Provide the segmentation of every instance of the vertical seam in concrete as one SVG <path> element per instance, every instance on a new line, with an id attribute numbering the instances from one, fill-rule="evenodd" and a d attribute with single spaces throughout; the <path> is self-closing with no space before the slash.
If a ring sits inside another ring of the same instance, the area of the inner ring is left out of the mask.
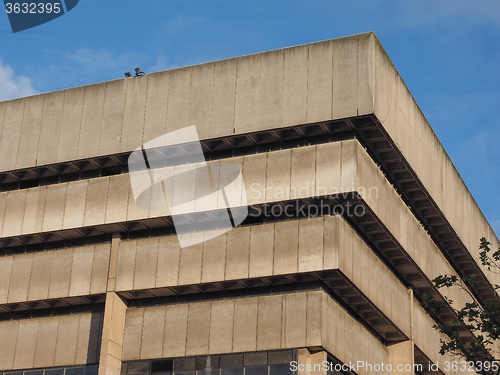
<path id="1" fill-rule="evenodd" d="M 104 88 L 103 107 L 103 112 L 100 129 L 99 130 L 99 138 L 97 146 L 97 150 L 101 150 L 100 149 L 101 144 L 103 133 L 104 114 L 105 111 L 104 108 L 106 108 L 106 104 L 107 92 L 108 85 L 105 85 Z"/>
<path id="2" fill-rule="evenodd" d="M 159 245 L 161 238 L 162 237 L 157 237 L 155 241 L 156 243 L 156 257 L 154 273 L 155 273 L 154 284 L 156 287 L 156 282 L 158 278 L 158 267 L 159 251 Z"/>
<path id="3" fill-rule="evenodd" d="M 236 64 L 235 80 L 234 95 L 233 114 L 233 134 L 235 133 L 236 123 L 236 112 L 237 94 L 237 90 L 238 84 L 237 86 L 238 78 L 238 73 L 240 61 L 240 59 L 237 59 Z"/>
<path id="4" fill-rule="evenodd" d="M 168 110 L 169 106 L 168 106 L 170 95 L 171 76 L 170 72 L 165 72 L 164 75 L 165 73 L 168 77 L 168 86 L 165 88 L 166 90 L 167 97 L 165 103 L 165 109 L 163 123 L 163 128 L 161 133 L 163 134 L 166 132 L 167 126 Z M 148 90 L 149 88 L 149 81 L 148 83 Z M 144 133 L 145 131 L 145 126 L 144 128 Z M 148 79 L 150 79 L 149 76 Z"/>
<path id="5" fill-rule="evenodd" d="M 215 64 L 213 63 L 211 63 L 212 69 L 212 80 L 210 98 L 209 113 L 208 115 L 207 122 L 206 122 L 208 126 L 207 126 L 210 130 L 211 134 L 215 134 L 211 131 L 212 120 L 213 104 L 214 89 L 215 75 Z"/>
<path id="6" fill-rule="evenodd" d="M 64 221 L 66 214 L 67 195 L 68 195 L 67 193 L 69 185 L 69 183 L 65 183 L 67 184 L 64 184 L 64 196 L 63 198 L 64 202 L 62 205 L 62 210 L 61 227 L 64 228 Z M 54 185 L 56 186 L 60 186 L 59 183 L 58 185 Z M 26 199 L 27 201 L 27 196 Z"/>
<path id="7" fill-rule="evenodd" d="M 210 327 L 211 327 L 212 314 L 213 304 L 215 302 L 211 301 L 209 303 L 209 311 L 208 328 L 208 332 L 207 347 L 207 351 L 210 355 L 210 343 L 211 331 Z"/>
<path id="8" fill-rule="evenodd" d="M 149 85 L 150 81 L 149 77 L 151 76 L 147 75 L 149 76 L 145 77 L 147 81 L 146 84 L 145 100 L 144 105 L 143 121 L 142 128 L 141 139 L 140 143 L 141 145 L 145 143 L 144 135 L 145 135 L 146 116 L 147 112 L 147 108 L 149 89 Z"/>
<path id="9" fill-rule="evenodd" d="M 305 121 L 307 124 L 308 114 L 309 94 L 309 78 L 310 58 L 310 50 L 311 46 L 308 46 L 307 51 L 307 61 L 306 80 L 306 103 L 305 108 Z"/>
<path id="10" fill-rule="evenodd" d="M 39 119 L 39 127 L 37 144 L 35 152 L 36 153 L 35 158 L 35 165 L 38 165 L 38 153 L 39 153 L 41 137 L 42 133 L 43 119 L 45 111 L 45 103 L 47 96 L 48 95 L 43 95 L 42 108 L 41 115 Z"/>
<path id="11" fill-rule="evenodd" d="M 188 304 L 187 307 L 187 312 L 185 330 L 185 338 L 184 347 L 183 356 L 186 356 L 187 354 L 187 350 L 188 346 L 187 345 L 189 329 L 189 322 L 190 310 L 192 306 L 192 304 Z"/>
<path id="12" fill-rule="evenodd" d="M 182 250 L 182 246 L 181 248 L 179 244 L 179 254 L 177 262 L 177 276 L 176 285 L 180 285 L 181 273 L 181 264 Z M 186 334 L 187 336 L 187 331 Z"/>
<path id="13" fill-rule="evenodd" d="M 78 139 L 76 145 L 76 153 L 74 156 L 74 158 L 79 159 L 79 149 L 82 131 L 83 117 L 83 116 L 85 105 L 87 94 L 88 87 L 85 87 L 83 91 L 82 109 L 81 111 L 80 122 Z"/>
<path id="14" fill-rule="evenodd" d="M 163 327 L 161 343 L 161 352 L 162 357 L 164 357 L 163 348 L 164 348 L 164 344 L 166 332 L 166 315 L 167 309 L 165 305 L 162 309 L 163 313 Z"/>
<path id="15" fill-rule="evenodd" d="M 26 99 L 21 99 L 23 108 L 22 107 L 21 125 L 20 123 L 19 135 L 17 141 L 17 145 L 15 151 L 15 155 L 12 156 L 14 157 L 13 164 L 12 164 L 16 169 L 17 158 L 18 160 L 19 148 L 22 135 L 23 126 L 22 126 L 24 122 L 25 111 L 26 103 Z"/>

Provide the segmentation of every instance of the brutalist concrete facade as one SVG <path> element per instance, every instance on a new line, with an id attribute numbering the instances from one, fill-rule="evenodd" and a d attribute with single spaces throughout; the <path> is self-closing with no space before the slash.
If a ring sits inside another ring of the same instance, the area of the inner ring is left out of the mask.
<path id="1" fill-rule="evenodd" d="M 0 372 L 20 374 L 174 374 L 269 375 L 289 373 L 289 362 L 319 364 L 326 360 L 336 363 L 390 364 L 394 367 L 357 367 L 356 374 L 410 374 L 416 371 L 396 365 L 423 365 L 416 372 L 428 373 L 428 364 L 457 359 L 439 355 L 440 335 L 419 302 L 425 292 L 441 297 L 430 281 L 439 274 L 478 274 L 478 283 L 469 288 L 479 303 L 497 295 L 491 284 L 500 284 L 499 275 L 480 268 L 478 249 L 479 238 L 485 236 L 498 248 L 499 242 L 375 35 L 369 33 L 24 98 L 0 103 Z M 250 214 L 242 226 L 200 244 L 180 249 L 168 210 L 143 210 L 134 204 L 126 161 L 131 152 L 152 138 L 195 124 L 209 165 L 223 159 L 242 168 Z M 467 293 L 459 289 L 445 292 L 460 306 L 471 300 Z M 454 317 L 451 310 L 433 318 L 448 325 Z M 296 369 L 299 374 L 336 371 Z M 474 339 L 464 330 L 464 339 Z"/>

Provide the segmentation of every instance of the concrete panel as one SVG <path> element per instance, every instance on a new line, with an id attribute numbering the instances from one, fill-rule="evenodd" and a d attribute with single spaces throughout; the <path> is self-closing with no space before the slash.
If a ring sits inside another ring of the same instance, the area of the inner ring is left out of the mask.
<path id="1" fill-rule="evenodd" d="M 306 345 L 307 308 L 307 294 L 303 293 L 295 293 L 291 294 L 283 295 L 283 337 L 282 342 L 284 347 L 302 347 Z"/>
<path id="2" fill-rule="evenodd" d="M 9 370 L 13 368 L 16 347 L 18 332 L 19 321 L 4 321 L 0 323 L 0 368 L 5 370 Z"/>
<path id="3" fill-rule="evenodd" d="M 264 350 L 279 349 L 281 346 L 282 312 L 282 301 L 283 297 L 279 295 L 275 296 L 267 296 L 259 297 L 258 302 L 257 336 L 257 350 Z"/>
<path id="4" fill-rule="evenodd" d="M 336 337 L 337 325 L 337 321 L 336 310 L 329 308 L 328 303 L 322 303 L 322 307 L 321 314 L 324 325 L 321 333 L 322 335 L 322 340 L 325 346 L 332 348 L 336 348 L 338 341 Z"/>
<path id="5" fill-rule="evenodd" d="M 236 96 L 234 114 L 234 127 L 236 133 L 245 133 L 251 131 L 256 125 L 254 118 L 255 112 L 258 108 L 259 100 L 259 90 L 261 82 L 260 78 L 261 60 L 261 55 L 252 55 L 243 57 L 237 61 Z"/>
<path id="6" fill-rule="evenodd" d="M 215 301 L 211 303 L 210 322 L 209 347 L 208 353 L 212 354 L 221 353 L 229 353 L 232 351 L 233 341 L 233 329 L 234 305 L 234 301 L 230 300 L 224 301 Z"/>
<path id="7" fill-rule="evenodd" d="M 43 231 L 48 231 L 62 229 L 65 207 L 65 200 L 66 196 L 67 184 L 56 184 L 58 185 L 53 185 L 47 188 L 42 228 Z"/>
<path id="8" fill-rule="evenodd" d="M 192 304 L 189 306 L 187 330 L 186 345 L 186 356 L 195 355 L 201 355 L 207 353 L 209 348 L 210 318 L 211 305 L 207 303 L 201 303 L 197 304 Z"/>
<path id="9" fill-rule="evenodd" d="M 243 165 L 242 174 L 245 185 L 245 190 L 247 194 L 247 203 L 250 205 L 263 202 L 265 199 L 266 174 L 261 173 L 266 168 L 268 154 L 256 154 L 258 155 L 244 156 L 243 159 Z"/>
<path id="10" fill-rule="evenodd" d="M 15 169 L 22 124 L 22 120 L 25 103 L 28 99 L 20 99 L 9 101 L 4 104 L 5 110 L 1 136 L 0 139 L 0 161 L 3 171 L 8 170 Z"/>
<path id="11" fill-rule="evenodd" d="M 280 201 L 290 199 L 290 188 L 291 166 L 291 150 L 284 150 L 273 153 L 269 153 L 267 163 L 266 185 L 269 187 L 266 191 L 266 202 Z M 262 166 L 258 167 L 262 169 Z"/>
<path id="12" fill-rule="evenodd" d="M 60 130 L 57 151 L 57 161 L 73 160 L 78 158 L 78 148 L 77 146 L 79 142 L 80 130 L 82 123 L 82 117 L 84 101 L 85 88 L 81 87 L 64 91 L 65 95 L 64 101 L 64 105 L 62 109 L 62 117 L 61 122 L 63 125 Z"/>
<path id="13" fill-rule="evenodd" d="M 188 67 L 171 71 L 168 97 L 167 112 L 166 132 L 168 132 L 192 125 L 189 121 L 188 113 L 186 104 L 187 100 L 190 96 L 192 67 Z"/>
<path id="14" fill-rule="evenodd" d="M 324 229 L 327 225 L 321 225 L 325 223 L 320 218 L 320 221 L 312 220 L 304 220 L 298 221 L 298 272 L 305 272 L 319 269 L 323 269 L 324 244 Z"/>
<path id="15" fill-rule="evenodd" d="M 33 258 L 33 254 L 25 254 L 14 257 L 14 261 L 12 267 L 9 289 L 8 301 L 9 303 L 14 302 L 24 301 L 28 298 L 29 283 L 32 265 Z"/>
<path id="16" fill-rule="evenodd" d="M 341 224 L 341 220 L 338 220 L 334 217 L 324 217 L 324 223 L 325 225 L 323 231 L 323 244 L 324 248 L 323 253 L 323 269 L 333 269 L 339 267 L 339 261 L 338 252 L 334 249 L 341 249 L 344 251 L 340 246 L 339 232 L 339 228 Z M 301 247 L 299 242 L 299 252 Z"/>
<path id="17" fill-rule="evenodd" d="M 125 92 L 129 80 L 116 80 L 107 83 L 105 90 L 103 115 L 99 138 L 99 155 L 115 153 L 120 152 L 120 146 L 122 131 L 122 125 L 124 121 L 125 99 Z"/>
<path id="18" fill-rule="evenodd" d="M 65 104 L 66 91 L 59 91 L 46 95 L 41 119 L 40 136 L 38 142 L 38 150 L 36 154 L 36 164 L 43 165 L 54 163 L 58 161 L 58 145 L 60 133 L 61 132 L 63 108 Z"/>
<path id="19" fill-rule="evenodd" d="M 123 348 L 124 334 L 127 306 L 127 302 L 113 292 L 106 292 L 105 308 L 103 317 L 102 332 L 100 341 L 101 345 L 99 357 L 99 374 L 119 375 L 120 371 Z"/>
<path id="20" fill-rule="evenodd" d="M 129 194 L 131 194 L 130 181 L 130 175 L 126 174 L 121 174 L 109 179 L 109 184 L 107 196 L 107 201 L 105 219 L 106 223 L 118 222 L 126 220 L 126 210 L 123 209 L 126 206 L 129 199 Z"/>
<path id="21" fill-rule="evenodd" d="M 225 279 L 227 280 L 243 278 L 247 278 L 249 274 L 249 261 L 250 239 L 250 227 L 243 227 L 238 229 L 227 232 L 227 242 Z"/>
<path id="22" fill-rule="evenodd" d="M 234 125 L 234 113 L 235 103 L 236 83 L 237 61 L 234 59 L 217 62 L 214 67 L 214 77 L 210 129 L 212 137 L 218 137 L 227 134 L 233 133 Z"/>
<path id="23" fill-rule="evenodd" d="M 72 272 L 73 256 L 73 248 L 68 248 L 70 249 L 59 250 L 57 256 L 54 256 L 51 271 L 51 275 L 49 287 L 49 298 L 65 297 L 69 295 L 70 281 Z"/>
<path id="24" fill-rule="evenodd" d="M 144 309 L 142 340 L 140 355 L 140 359 L 151 358 L 161 358 L 163 349 L 165 317 L 166 311 L 165 307 L 159 307 L 153 308 Z"/>
<path id="25" fill-rule="evenodd" d="M 306 121 L 309 123 L 320 121 L 326 118 L 332 118 L 332 106 L 333 100 L 332 96 L 333 90 L 333 82 L 332 78 L 333 70 L 333 47 L 334 41 L 325 41 L 327 42 L 317 43 L 309 45 L 309 53 L 307 81 L 307 114 Z"/>
<path id="26" fill-rule="evenodd" d="M 120 148 L 120 152 L 132 150 L 138 147 L 142 144 L 143 135 L 144 117 L 146 102 L 147 84 L 148 82 L 145 76 L 130 79 L 126 79 L 126 90 L 124 116 L 121 133 Z"/>
<path id="27" fill-rule="evenodd" d="M 284 222 L 277 222 L 274 226 L 274 255 L 273 270 L 274 274 L 279 274 L 296 273 L 298 269 L 298 253 L 299 231 L 299 221 L 295 220 L 296 221 Z"/>
<path id="28" fill-rule="evenodd" d="M 340 186 L 342 191 L 352 191 L 353 188 L 356 188 L 356 158 L 353 158 L 353 155 L 355 155 L 359 145 L 356 141 L 347 141 L 341 143 L 342 150 L 341 169 L 341 173 Z"/>
<path id="29" fill-rule="evenodd" d="M 29 285 L 28 300 L 40 300 L 47 299 L 48 295 L 50 278 L 51 272 L 51 268 L 53 261 L 54 252 L 49 252 L 33 253 L 33 261 Z"/>
<path id="30" fill-rule="evenodd" d="M 18 169 L 36 165 L 37 161 L 37 150 L 40 133 L 40 129 L 43 110 L 43 106 L 46 95 L 36 95 L 38 96 L 31 97 L 24 107 L 22 124 L 18 152 L 16 160 L 15 168 Z"/>
<path id="31" fill-rule="evenodd" d="M 44 206 L 39 207 L 41 202 L 40 201 L 41 192 L 45 190 L 43 189 L 33 188 L 35 189 L 26 189 L 26 198 L 23 218 L 22 229 L 22 233 L 33 233 L 41 230 L 42 223 L 41 221 L 37 223 L 38 209 L 41 208 L 43 214 Z"/>
<path id="32" fill-rule="evenodd" d="M 79 248 L 75 248 L 73 252 L 73 259 L 71 271 L 71 277 L 69 295 L 71 296 L 88 295 L 90 291 L 94 251 L 94 247 L 83 247 Z"/>
<path id="33" fill-rule="evenodd" d="M 22 226 L 24 213 L 24 209 L 26 201 L 26 190 L 15 190 L 7 193 L 7 200 L 5 208 L 5 215 L 3 219 L 2 237 L 7 237 L 12 236 L 19 233 Z"/>
<path id="34" fill-rule="evenodd" d="M 306 112 L 307 104 L 307 88 L 308 72 L 309 46 L 298 46 L 293 48 L 286 48 L 284 51 L 284 70 L 283 93 L 283 109 L 282 118 L 283 126 L 287 126 L 301 124 L 305 123 L 307 116 Z"/>
<path id="35" fill-rule="evenodd" d="M 7 203 L 8 193 L 6 192 L 2 193 L 0 193 L 0 214 L 2 218 L 4 217 L 5 213 L 6 205 Z M 1 233 L 3 229 L 3 225 L 4 221 L 3 219 L 0 219 L 0 233 Z"/>
<path id="36" fill-rule="evenodd" d="M 358 49 L 355 36 L 334 40 L 333 47 L 333 118 L 340 118 L 357 115 L 358 97 L 357 98 L 358 78 Z"/>
<path id="37" fill-rule="evenodd" d="M 155 286 L 157 262 L 158 256 L 158 238 L 151 238 L 149 239 L 145 239 L 137 242 L 134 278 L 134 283 L 133 285 L 134 289 L 142 289 L 151 288 Z"/>
<path id="38" fill-rule="evenodd" d="M 255 115 L 250 117 L 253 121 L 253 130 L 266 129 L 278 127 L 282 124 L 283 100 L 284 61 L 284 49 L 273 51 L 260 55 L 260 83 L 256 118 Z"/>
<path id="39" fill-rule="evenodd" d="M 116 288 L 117 291 L 131 290 L 133 287 L 133 282 L 136 254 L 137 240 L 130 240 L 128 241 L 123 241 L 120 243 L 118 263 L 117 271 Z"/>
<path id="40" fill-rule="evenodd" d="M 106 206 L 103 202 L 106 202 L 107 198 L 109 179 L 108 177 L 104 177 L 100 178 L 90 179 L 88 183 L 87 194 L 87 198 L 85 206 L 84 226 L 86 226 L 103 223 L 105 218 Z"/>
<path id="41" fill-rule="evenodd" d="M 191 125 L 196 125 L 199 136 L 203 138 L 210 137 L 210 123 L 212 103 L 212 98 L 214 79 L 214 63 L 207 63 L 209 64 L 204 64 L 193 66 L 192 71 L 192 77 L 189 101 L 188 122 Z"/>
<path id="42" fill-rule="evenodd" d="M 373 113 L 374 103 L 374 92 L 375 88 L 374 77 L 374 71 L 375 67 L 374 58 L 375 41 L 376 37 L 373 33 L 364 33 L 366 34 L 359 35 L 357 39 L 358 49 L 358 84 L 357 89 L 358 95 L 358 114 L 366 114 Z"/>
<path id="43" fill-rule="evenodd" d="M 179 270 L 179 285 L 201 283 L 202 256 L 203 258 L 203 243 L 199 243 L 182 249 L 180 253 Z"/>
<path id="44" fill-rule="evenodd" d="M 250 236 L 249 272 L 249 277 L 255 277 L 273 275 L 273 261 L 274 239 L 274 224 L 265 224 L 258 226 L 253 226 L 249 228 Z"/>
<path id="45" fill-rule="evenodd" d="M 163 347 L 163 358 L 182 356 L 186 355 L 186 340 L 187 334 L 188 312 L 188 305 L 171 305 L 167 307 L 165 323 L 165 331 Z"/>
<path id="46" fill-rule="evenodd" d="M 255 351 L 257 347 L 257 328 L 258 306 L 258 301 L 254 298 L 248 298 L 246 299 L 241 299 L 235 300 L 234 325 L 233 352 Z"/>
<path id="47" fill-rule="evenodd" d="M 302 147 L 293 149 L 292 150 L 291 176 L 290 191 L 290 198 L 293 199 L 306 196 L 315 196 L 316 169 L 312 167 L 316 164 L 316 148 L 312 147 Z"/>
<path id="48" fill-rule="evenodd" d="M 0 257 L 0 304 L 6 303 L 8 296 L 11 274 L 14 257 L 10 256 L 8 257 Z"/>
<path id="49" fill-rule="evenodd" d="M 342 189 L 339 185 L 341 175 L 342 163 L 341 165 L 342 146 L 342 142 L 337 142 L 333 143 L 316 145 L 316 170 L 321 171 L 328 171 L 328 173 L 316 173 L 316 196 L 324 196 L 337 193 Z"/>
<path id="50" fill-rule="evenodd" d="M 315 292 L 307 292 L 307 309 L 306 314 L 307 318 L 306 327 L 306 346 L 315 346 L 320 345 L 321 341 L 322 323 L 322 310 L 320 307 L 324 300 L 328 299 L 327 296 L 322 296 L 321 293 Z"/>
<path id="51" fill-rule="evenodd" d="M 90 364 L 98 362 L 99 342 L 99 338 L 102 321 L 102 313 L 93 313 L 91 314 L 84 314 L 80 315 L 80 320 L 78 328 L 78 333 L 76 349 L 75 362 L 77 364 Z"/>
<path id="52" fill-rule="evenodd" d="M 168 237 L 163 237 L 159 238 L 158 255 L 156 274 L 156 286 L 159 287 L 172 285 L 176 285 L 178 280 L 180 253 L 180 246 L 175 236 L 170 236 Z"/>
<path id="53" fill-rule="evenodd" d="M 78 151 L 77 158 L 80 159 L 86 158 L 98 155 L 99 147 L 99 139 L 102 123 L 106 85 L 105 83 L 85 87 L 84 102 L 83 107 L 78 145 Z"/>
<path id="54" fill-rule="evenodd" d="M 32 320 L 23 320 L 19 321 L 17 336 L 16 347 L 13 367 L 17 369 L 29 368 L 33 368 L 36 342 L 37 337 L 39 320 L 36 319 Z"/>
<path id="55" fill-rule="evenodd" d="M 147 74 L 147 98 L 145 110 L 145 116 L 143 136 L 143 143 L 162 135 L 166 133 L 166 120 L 168 97 L 170 78 L 170 72 L 160 72 L 160 73 Z"/>
<path id="56" fill-rule="evenodd" d="M 127 206 L 126 211 L 126 215 L 127 221 L 135 220 L 143 218 L 148 217 L 149 211 L 138 207 L 135 203 L 134 197 L 131 191 L 131 189 L 129 189 L 128 203 Z M 130 183 L 126 183 L 130 186 Z"/>
<path id="57" fill-rule="evenodd" d="M 111 245 L 112 244 L 108 243 L 101 244 L 95 245 L 94 250 L 90 293 L 92 294 L 103 293 L 106 291 L 108 273 L 108 269 L 110 261 L 110 255 Z"/>
<path id="58" fill-rule="evenodd" d="M 41 319 L 39 320 L 34 361 L 34 367 L 36 368 L 49 367 L 54 366 L 58 328 L 59 324 L 59 317 L 51 317 L 53 318 Z"/>
<path id="59" fill-rule="evenodd" d="M 72 365 L 75 364 L 75 359 L 80 317 L 79 315 L 72 315 L 70 316 L 63 316 L 59 318 L 59 328 L 57 334 L 57 340 L 54 363 L 54 366 Z"/>
<path id="60" fill-rule="evenodd" d="M 226 238 L 225 234 L 203 242 L 203 256 L 202 267 L 201 282 L 205 283 L 206 282 L 219 281 L 224 280 L 226 244 Z"/>

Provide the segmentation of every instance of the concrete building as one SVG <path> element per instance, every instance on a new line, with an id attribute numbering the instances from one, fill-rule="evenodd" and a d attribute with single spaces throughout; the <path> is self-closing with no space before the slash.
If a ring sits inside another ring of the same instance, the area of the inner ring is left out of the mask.
<path id="1" fill-rule="evenodd" d="M 434 320 L 449 324 L 454 316 L 450 310 L 432 318 L 419 306 L 423 293 L 447 294 L 460 306 L 471 298 L 462 290 L 437 291 L 430 281 L 439 274 L 480 275 L 471 290 L 478 302 L 497 295 L 491 284 L 500 284 L 499 276 L 480 268 L 478 249 L 479 238 L 485 236 L 498 248 L 497 238 L 375 35 L 368 33 L 39 95 L 0 103 L 0 375 L 162 374 L 193 375 L 281 375 L 290 372 L 290 360 L 300 365 L 323 363 L 346 364 L 362 361 L 365 365 L 349 369 L 360 375 L 430 373 L 429 363 L 440 364 L 441 374 L 461 373 L 444 368 L 444 361 L 458 359 L 439 355 L 440 334 L 432 328 Z M 141 209 L 134 203 L 126 161 L 131 152 L 152 138 L 195 124 L 208 162 L 227 161 L 241 167 L 250 215 L 241 226 L 210 240 L 180 249 L 169 212 Z M 296 374 L 331 374 L 338 370 L 300 368 Z M 462 331 L 463 340 L 473 340 L 468 331 Z"/>

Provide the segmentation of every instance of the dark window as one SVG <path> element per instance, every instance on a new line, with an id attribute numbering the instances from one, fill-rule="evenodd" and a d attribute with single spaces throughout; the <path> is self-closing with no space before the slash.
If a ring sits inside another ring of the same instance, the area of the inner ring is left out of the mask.
<path id="1" fill-rule="evenodd" d="M 236 368 L 222 368 L 221 371 L 221 375 L 243 375 L 244 370 L 243 367 L 238 367 Z"/>
<path id="2" fill-rule="evenodd" d="M 66 370 L 65 375 L 84 375 L 85 373 L 85 367 L 73 367 L 71 368 L 66 368 Z"/>
<path id="3" fill-rule="evenodd" d="M 290 368 L 290 364 L 288 363 L 284 363 L 286 364 L 282 364 L 270 365 L 269 374 L 270 375 L 292 375 L 293 373 Z"/>
<path id="4" fill-rule="evenodd" d="M 52 369 L 46 369 L 44 373 L 44 375 L 64 375 L 64 368 L 56 368 Z"/>
<path id="5" fill-rule="evenodd" d="M 268 366 L 266 365 L 262 366 L 255 366 L 245 367 L 245 375 L 268 375 Z"/>

